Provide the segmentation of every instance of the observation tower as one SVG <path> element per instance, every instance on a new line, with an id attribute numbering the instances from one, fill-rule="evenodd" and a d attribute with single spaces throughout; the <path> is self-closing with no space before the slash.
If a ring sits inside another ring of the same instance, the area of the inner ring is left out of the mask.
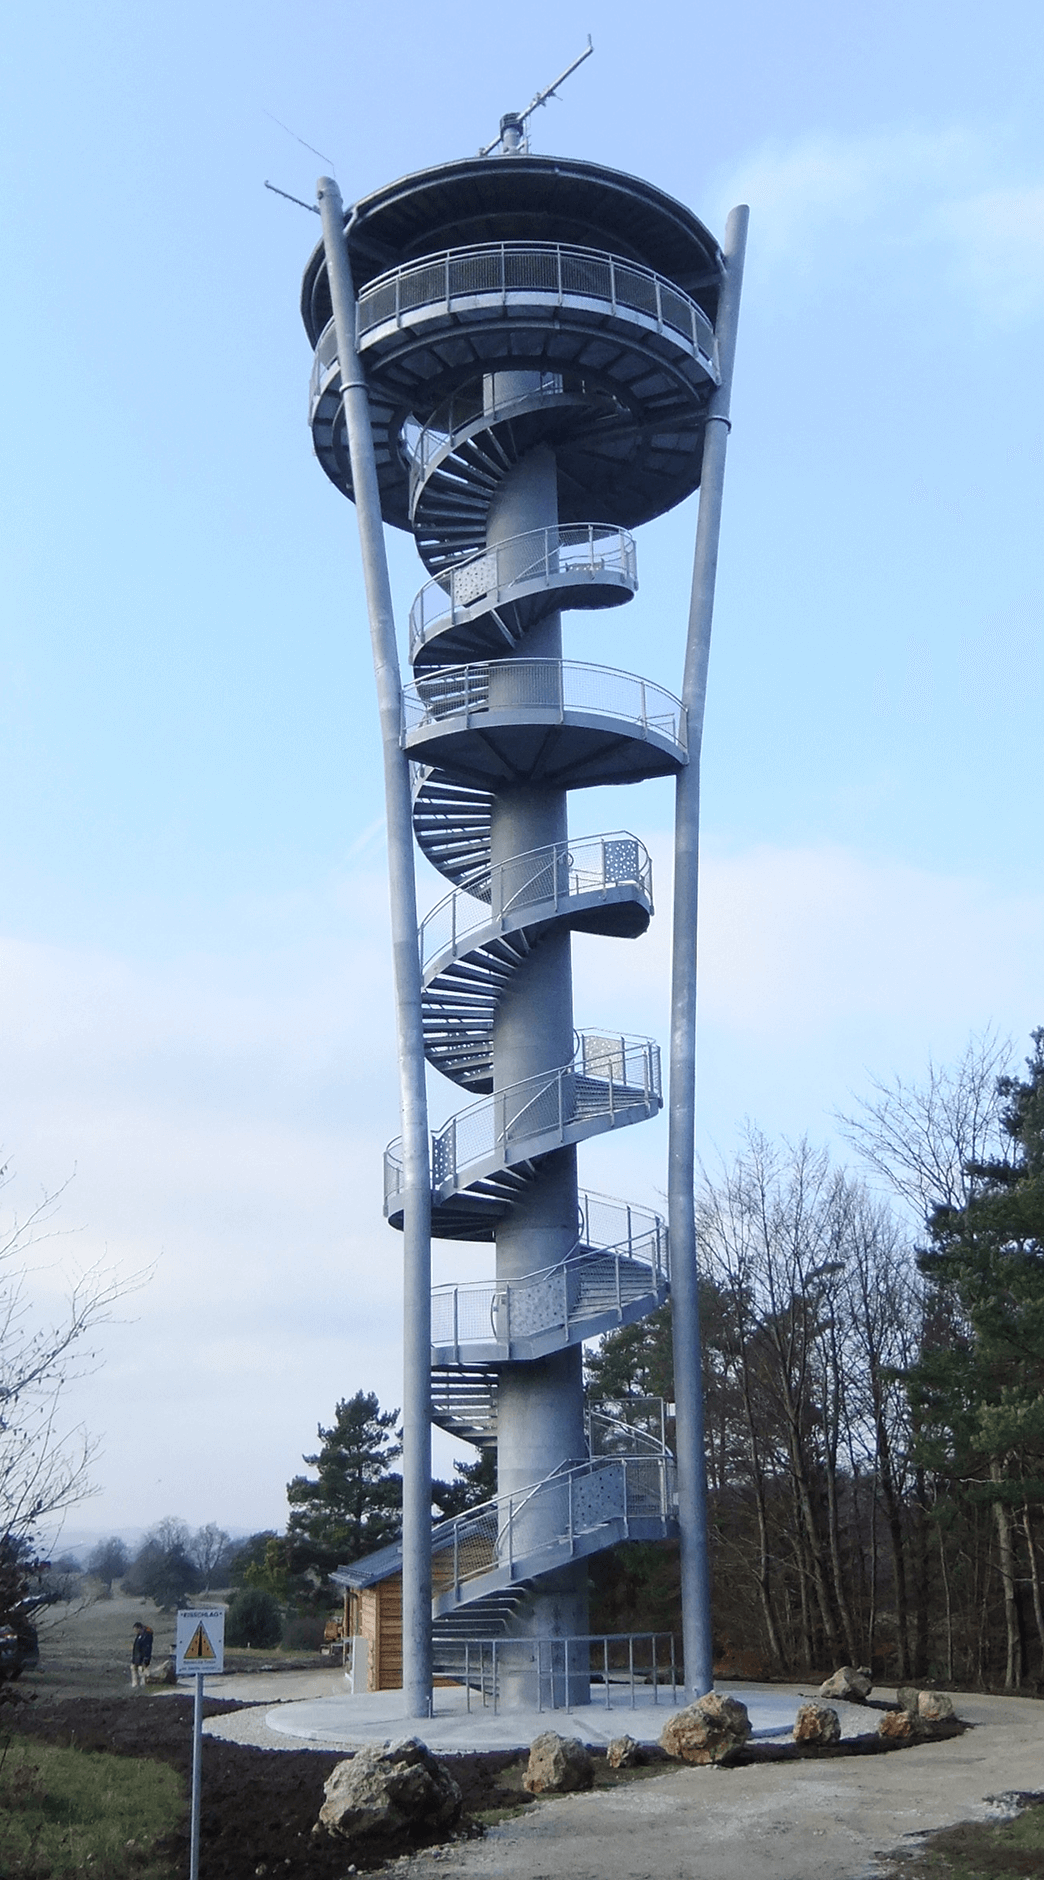
<path id="1" fill-rule="evenodd" d="M 691 212 L 649 184 L 597 164 L 529 154 L 519 119 L 503 120 L 500 153 L 443 164 L 380 189 L 343 214 L 334 184 L 319 184 L 325 236 L 305 268 L 301 311 L 314 354 L 309 413 L 316 454 L 331 482 L 358 503 L 384 729 L 405 1137 L 385 1155 L 385 1215 L 407 1232 L 406 1517 L 403 1560 L 406 1659 L 431 1610 L 437 1662 L 449 1669 L 453 1640 L 508 1636 L 521 1644 L 505 1665 L 502 1701 L 587 1701 L 587 1636 L 586 1557 L 620 1540 L 678 1533 L 678 1481 L 661 1420 L 586 1414 L 582 1378 L 583 1341 L 652 1313 L 669 1295 L 667 1223 L 643 1207 L 587 1193 L 577 1175 L 582 1143 L 655 1117 L 665 1098 L 659 1045 L 575 1013 L 570 941 L 574 931 L 638 940 L 654 914 L 650 856 L 631 829 L 587 830 L 585 789 L 685 774 L 694 752 L 688 705 L 652 675 L 614 670 L 597 661 L 600 612 L 630 602 L 638 583 L 634 530 L 685 500 L 701 483 L 707 421 L 723 385 L 716 326 L 727 264 L 716 240 Z M 426 1415 L 460 1440 L 496 1449 L 496 1499 L 430 1532 L 409 1450 Z M 411 532 L 428 577 L 410 610 L 410 681 L 398 685 L 380 522 Z M 420 1297 L 428 1207 L 434 1237 L 490 1244 L 489 1278 Z M 394 808 L 406 787 L 414 840 L 449 888 L 422 921 L 413 962 L 400 946 L 414 875 Z M 420 1054 L 461 1092 L 461 1107 L 427 1142 Z"/>

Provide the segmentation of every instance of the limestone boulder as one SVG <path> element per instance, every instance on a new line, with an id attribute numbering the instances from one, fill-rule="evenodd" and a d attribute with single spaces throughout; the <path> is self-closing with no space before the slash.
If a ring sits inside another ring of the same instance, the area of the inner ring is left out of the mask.
<path id="1" fill-rule="evenodd" d="M 614 1769 L 637 1767 L 644 1759 L 641 1747 L 630 1735 L 625 1734 L 609 1742 L 606 1753 L 608 1765 Z"/>
<path id="2" fill-rule="evenodd" d="M 919 1707 L 919 1700 L 921 1693 L 919 1687 L 913 1686 L 900 1686 L 897 1691 L 897 1702 L 899 1707 L 912 1715 L 916 1715 Z"/>
<path id="3" fill-rule="evenodd" d="M 864 1668 L 857 1668 L 845 1665 L 841 1667 L 820 1686 L 819 1697 L 858 1703 L 865 1702 L 873 1687 L 870 1672 Z"/>
<path id="4" fill-rule="evenodd" d="M 458 1785 L 418 1738 L 406 1738 L 399 1741 L 369 1746 L 336 1766 L 326 1781 L 318 1826 L 345 1842 L 374 1838 L 396 1840 L 419 1832 L 427 1833 L 451 1827 L 461 1817 L 462 1797 Z"/>
<path id="5" fill-rule="evenodd" d="M 954 1719 L 956 1713 L 950 1697 L 942 1692 L 922 1690 L 918 1693 L 917 1706 L 917 1715 L 922 1723 L 930 1726 Z"/>
<path id="6" fill-rule="evenodd" d="M 904 1708 L 887 1711 L 881 1716 L 877 1728 L 877 1734 L 884 1740 L 897 1743 L 912 1743 L 918 1740 L 923 1734 L 917 1715 Z"/>
<path id="7" fill-rule="evenodd" d="M 533 1794 L 565 1793 L 590 1789 L 594 1781 L 594 1765 L 589 1752 L 579 1739 L 563 1737 L 548 1730 L 533 1740 L 523 1781 L 524 1789 Z"/>
<path id="8" fill-rule="evenodd" d="M 691 1764 L 700 1765 L 723 1762 L 746 1742 L 752 1731 L 747 1709 L 739 1700 L 712 1692 L 669 1718 L 660 1736 L 660 1745 L 668 1755 Z"/>
<path id="9" fill-rule="evenodd" d="M 841 1737 L 841 1726 L 837 1711 L 830 1707 L 816 1702 L 807 1702 L 798 1709 L 793 1731 L 794 1742 L 821 1747 L 838 1742 Z"/>

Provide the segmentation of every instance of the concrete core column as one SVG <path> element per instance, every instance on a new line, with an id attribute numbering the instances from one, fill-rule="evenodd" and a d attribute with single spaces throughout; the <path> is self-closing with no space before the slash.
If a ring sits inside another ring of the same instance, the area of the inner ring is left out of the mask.
<path id="1" fill-rule="evenodd" d="M 586 1459 L 581 1350 L 576 1346 L 539 1360 L 500 1367 L 498 1412 L 498 1491 L 503 1494 L 527 1488 L 559 1470 Z M 494 1089 L 501 1089 L 570 1064 L 574 1054 L 570 937 L 566 930 L 542 938 L 517 973 L 499 1004 L 493 1030 Z M 575 1147 L 565 1147 L 545 1157 L 526 1193 L 497 1229 L 497 1279 L 514 1279 L 555 1266 L 576 1248 L 579 1221 Z M 553 449 L 538 445 L 507 473 L 492 504 L 486 533 L 490 546 L 557 525 L 557 469 Z M 527 852 L 567 840 L 567 799 L 565 790 L 524 784 L 497 789 L 492 812 L 492 863 L 498 865 Z M 561 1640 L 586 1634 L 589 1625 L 586 1564 L 581 1560 L 542 1578 L 511 1624 L 517 1635 Z M 504 1668 L 504 1700 L 520 1706 L 551 1702 L 549 1647 L 544 1648 L 539 1665 Z M 568 1666 L 560 1646 L 554 1664 L 554 1703 L 590 1701 L 587 1653 L 573 1652 Z M 562 660 L 561 615 L 555 610 L 533 625 L 511 657 Z M 525 1511 L 525 1546 L 533 1546 L 563 1530 L 564 1495 L 550 1494 Z M 487 402 L 499 405 L 531 389 L 532 374 L 497 374 L 487 384 Z M 532 543 L 518 548 L 519 568 L 533 562 Z M 510 548 L 501 559 L 510 573 Z"/>

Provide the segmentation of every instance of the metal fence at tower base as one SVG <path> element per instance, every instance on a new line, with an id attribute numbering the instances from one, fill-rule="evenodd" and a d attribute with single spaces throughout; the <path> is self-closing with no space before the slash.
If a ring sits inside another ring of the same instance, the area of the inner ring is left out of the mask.
<path id="1" fill-rule="evenodd" d="M 534 1694 L 538 1712 L 566 1707 L 567 1692 L 586 1680 L 590 1702 L 607 1710 L 675 1706 L 684 1695 L 683 1667 L 674 1634 L 649 1632 L 530 1638 L 500 1637 L 457 1637 L 436 1643 L 435 1659 L 438 1673 L 460 1684 L 465 1692 L 465 1708 L 469 1713 L 475 1705 L 498 1714 L 505 1682 L 525 1680 Z"/>

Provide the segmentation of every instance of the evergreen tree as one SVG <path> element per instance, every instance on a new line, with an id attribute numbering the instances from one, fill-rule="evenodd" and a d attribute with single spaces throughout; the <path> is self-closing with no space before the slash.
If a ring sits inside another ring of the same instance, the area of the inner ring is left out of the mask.
<path id="1" fill-rule="evenodd" d="M 376 1394 L 360 1392 L 337 1404 L 333 1425 L 328 1430 L 319 1425 L 320 1451 L 302 1459 L 318 1472 L 317 1479 L 298 1475 L 288 1484 L 287 1494 L 291 1509 L 287 1532 L 293 1571 L 321 1581 L 336 1565 L 349 1563 L 397 1538 L 401 1525 L 402 1481 L 389 1467 L 401 1454 L 397 1428 L 398 1411 L 381 1412 Z"/>
<path id="2" fill-rule="evenodd" d="M 488 1448 L 481 1451 L 479 1457 L 471 1463 L 458 1461 L 454 1463 L 454 1478 L 451 1482 L 435 1479 L 432 1483 L 433 1518 L 438 1521 L 464 1513 L 493 1499 L 497 1492 L 496 1465 L 496 1451 Z"/>
<path id="3" fill-rule="evenodd" d="M 1020 1545 L 1024 1543 L 1040 1629 L 1040 1585 L 1033 1531 L 1044 1503 L 1044 1028 L 1035 1032 L 1027 1079 L 1003 1078 L 998 1083 L 1009 1153 L 968 1168 L 974 1183 L 964 1204 L 937 1207 L 930 1223 L 931 1244 L 919 1261 L 937 1296 L 927 1345 L 908 1379 L 925 1463 L 948 1480 L 951 1496 L 991 1506 L 996 1532 L 998 1568 L 1003 1589 L 1007 1640 L 1006 1684 L 1016 1685 L 1024 1673 L 1025 1621 L 1019 1605 Z"/>

